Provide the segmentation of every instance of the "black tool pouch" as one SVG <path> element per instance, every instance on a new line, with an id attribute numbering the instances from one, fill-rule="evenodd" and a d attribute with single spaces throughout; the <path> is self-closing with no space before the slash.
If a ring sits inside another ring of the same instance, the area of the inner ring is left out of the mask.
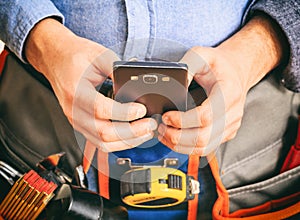
<path id="1" fill-rule="evenodd" d="M 78 145 L 75 136 L 74 131 L 64 114 L 47 80 L 30 66 L 24 64 L 20 61 L 11 53 L 7 53 L 6 49 L 0 56 L 1 63 L 0 68 L 0 159 L 15 165 L 20 171 L 25 172 L 31 169 L 35 169 L 36 164 L 48 156 L 56 153 L 65 152 L 67 159 L 62 168 L 67 173 L 72 176 L 75 167 L 81 163 L 82 159 L 82 151 Z"/>

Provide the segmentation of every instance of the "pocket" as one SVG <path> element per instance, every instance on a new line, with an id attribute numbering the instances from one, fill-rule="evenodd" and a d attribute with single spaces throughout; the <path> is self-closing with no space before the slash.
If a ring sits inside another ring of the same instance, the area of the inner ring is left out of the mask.
<path id="1" fill-rule="evenodd" d="M 300 195 L 298 186 L 300 182 L 300 166 L 268 179 L 262 181 L 228 190 L 224 187 L 219 174 L 219 169 L 217 159 L 213 158 L 210 162 L 210 166 L 214 177 L 216 181 L 216 185 L 218 194 L 218 198 L 213 208 L 213 218 L 220 220 L 237 220 L 242 218 L 246 220 L 260 220 L 264 219 L 268 220 L 270 219 L 274 220 L 285 219 L 299 214 L 300 210 Z"/>
<path id="2" fill-rule="evenodd" d="M 277 211 L 288 207 L 296 203 L 300 200 L 300 194 L 299 190 L 300 182 L 300 166 L 285 172 L 266 180 L 252 184 L 228 190 L 229 206 L 229 212 L 231 217 L 238 216 L 242 217 L 256 215 L 265 213 Z"/>
<path id="3" fill-rule="evenodd" d="M 0 118 L 0 152 L 1 156 L 0 159 L 5 161 L 9 163 L 10 164 L 14 164 L 14 166 L 18 168 L 19 171 L 23 173 L 26 172 L 32 168 L 30 167 L 34 167 L 35 165 L 34 161 L 41 161 L 37 158 L 41 158 L 36 153 L 31 151 L 27 151 L 28 147 L 23 143 L 18 140 L 14 135 L 14 134 L 10 132 L 4 124 L 2 120 Z M 26 159 L 21 155 L 26 155 L 30 157 L 30 160 Z M 33 163 L 27 162 L 29 161 L 33 161 Z"/>

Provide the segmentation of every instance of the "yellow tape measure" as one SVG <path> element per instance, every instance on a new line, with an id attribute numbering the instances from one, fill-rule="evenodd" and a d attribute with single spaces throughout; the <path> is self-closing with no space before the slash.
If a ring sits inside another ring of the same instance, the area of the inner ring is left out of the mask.
<path id="1" fill-rule="evenodd" d="M 194 195 L 200 193 L 200 185 L 198 181 L 193 179 L 193 177 L 187 175 L 181 171 L 177 169 L 162 166 L 158 167 L 154 166 L 154 167 L 149 166 L 147 167 L 135 168 L 131 169 L 122 175 L 121 180 L 121 197 L 124 203 L 131 206 L 145 208 L 157 208 L 168 207 L 172 206 L 177 205 L 183 202 L 194 198 Z"/>

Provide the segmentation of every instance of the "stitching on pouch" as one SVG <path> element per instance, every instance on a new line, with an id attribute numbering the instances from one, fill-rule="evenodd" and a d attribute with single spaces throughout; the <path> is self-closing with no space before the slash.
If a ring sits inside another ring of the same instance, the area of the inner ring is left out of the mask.
<path id="1" fill-rule="evenodd" d="M 230 173 L 230 171 L 240 167 L 241 165 L 246 163 L 254 159 L 256 159 L 264 155 L 265 153 L 265 152 L 273 150 L 282 140 L 281 138 L 279 139 L 271 144 L 272 145 L 267 146 L 258 152 L 237 162 L 232 164 L 226 168 L 222 170 L 222 173 L 225 173 L 221 176 L 225 176 Z"/>
<path id="2" fill-rule="evenodd" d="M 242 187 L 242 189 L 238 189 L 228 190 L 229 196 L 231 198 L 242 194 L 254 192 L 269 188 L 282 182 L 286 181 L 290 181 L 293 177 L 298 176 L 300 175 L 298 172 L 300 169 L 300 167 L 299 167 L 290 172 L 282 173 L 285 175 L 280 175 L 272 178 L 261 183 L 257 183 L 253 185 Z M 255 189 L 250 189 L 253 188 Z"/>

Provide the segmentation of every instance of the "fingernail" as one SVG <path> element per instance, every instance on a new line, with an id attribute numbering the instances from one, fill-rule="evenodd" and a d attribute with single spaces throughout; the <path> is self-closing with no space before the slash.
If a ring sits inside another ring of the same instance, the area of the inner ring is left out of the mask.
<path id="1" fill-rule="evenodd" d="M 161 124 L 159 127 L 158 125 L 158 131 L 162 136 L 164 133 L 164 129 Z"/>
<path id="2" fill-rule="evenodd" d="M 145 110 L 142 108 L 138 108 L 136 112 L 136 117 L 139 118 L 143 117 L 145 114 Z"/>
<path id="3" fill-rule="evenodd" d="M 152 130 L 156 130 L 158 125 L 157 125 L 156 121 L 152 120 L 150 122 L 150 129 Z"/>
<path id="4" fill-rule="evenodd" d="M 163 116 L 163 120 L 164 124 L 169 124 L 170 122 L 170 120 L 168 116 Z"/>

